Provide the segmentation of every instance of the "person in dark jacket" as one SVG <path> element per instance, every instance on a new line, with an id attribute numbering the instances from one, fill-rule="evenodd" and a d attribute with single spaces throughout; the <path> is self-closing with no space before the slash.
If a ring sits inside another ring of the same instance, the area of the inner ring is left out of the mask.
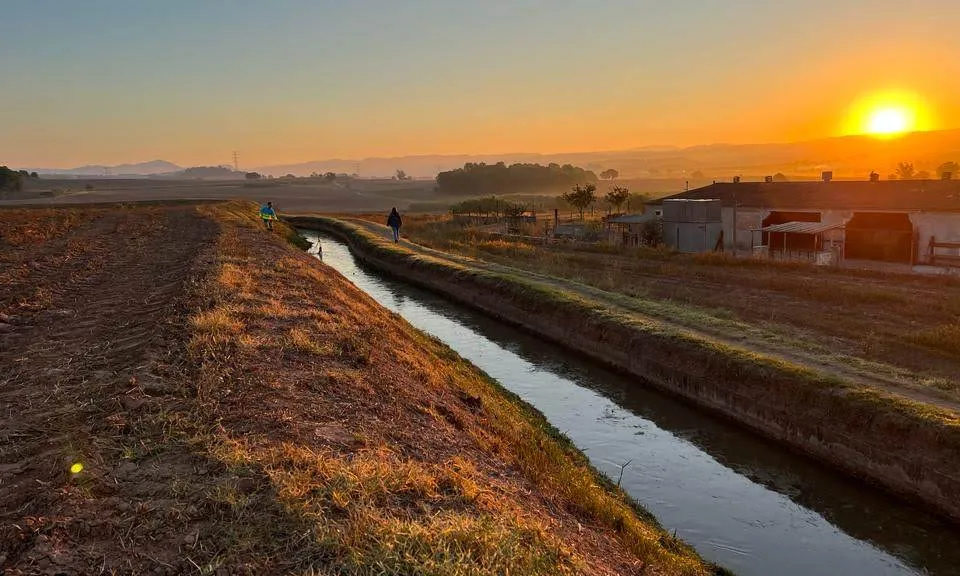
<path id="1" fill-rule="evenodd" d="M 391 211 L 391 212 L 387 219 L 387 225 L 392 229 L 395 243 L 399 241 L 399 237 L 400 229 L 402 225 L 402 219 L 395 206 Z"/>

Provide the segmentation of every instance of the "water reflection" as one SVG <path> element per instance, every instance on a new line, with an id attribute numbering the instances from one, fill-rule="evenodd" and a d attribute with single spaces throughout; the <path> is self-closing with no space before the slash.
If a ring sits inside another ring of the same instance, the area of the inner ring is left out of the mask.
<path id="1" fill-rule="evenodd" d="M 616 374 L 528 334 L 404 284 L 387 280 L 360 269 L 343 244 L 323 237 L 324 260 L 385 306 L 443 341 L 541 411 L 589 456 L 594 465 L 615 479 L 626 461 L 622 484 L 626 490 L 705 557 L 743 574 L 956 574 L 960 561 L 960 533 L 954 528 L 734 426 L 649 389 L 635 379 Z"/>

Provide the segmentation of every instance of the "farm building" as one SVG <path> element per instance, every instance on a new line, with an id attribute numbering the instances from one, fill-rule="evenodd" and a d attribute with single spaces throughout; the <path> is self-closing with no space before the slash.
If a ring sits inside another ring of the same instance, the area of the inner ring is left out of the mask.
<path id="1" fill-rule="evenodd" d="M 960 180 L 946 180 L 758 182 L 717 183 L 671 196 L 652 203 L 651 208 L 666 207 L 675 200 L 716 200 L 721 206 L 722 248 L 728 251 L 746 252 L 761 246 L 771 252 L 816 253 L 829 248 L 835 250 L 842 259 L 909 264 L 960 264 Z"/>
<path id="2" fill-rule="evenodd" d="M 624 214 L 610 217 L 606 221 L 612 231 L 611 240 L 616 244 L 635 247 L 647 244 L 655 244 L 656 240 L 651 241 L 648 237 L 653 236 L 659 237 L 659 231 L 655 234 L 647 231 L 648 227 L 655 226 L 659 230 L 661 224 L 662 210 L 656 209 L 644 213 L 632 214 Z"/>
<path id="3" fill-rule="evenodd" d="M 681 252 L 694 253 L 715 250 L 723 245 L 722 204 L 718 199 L 702 199 L 672 198 L 662 201 L 663 241 L 665 245 Z"/>

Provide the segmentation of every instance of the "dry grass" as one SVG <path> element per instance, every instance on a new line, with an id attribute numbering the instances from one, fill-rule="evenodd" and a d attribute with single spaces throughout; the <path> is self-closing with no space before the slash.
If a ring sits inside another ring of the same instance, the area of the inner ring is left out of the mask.
<path id="1" fill-rule="evenodd" d="M 945 324 L 922 330 L 913 335 L 914 341 L 924 346 L 940 350 L 956 356 L 960 356 L 960 323 L 954 323 L 950 324 Z"/>
<path id="2" fill-rule="evenodd" d="M 233 204 L 208 209 L 224 226 L 217 250 L 220 270 L 206 286 L 207 306 L 195 315 L 191 357 L 198 363 L 201 421 L 220 421 L 219 429 L 195 436 L 195 442 L 239 477 L 255 478 L 260 487 L 252 494 L 228 487 L 215 495 L 234 535 L 223 542 L 223 556 L 254 554 L 268 559 L 272 569 L 357 574 L 555 574 L 598 573 L 703 574 L 711 572 L 686 546 L 670 537 L 648 516 L 641 517 L 629 499 L 592 470 L 581 455 L 536 413 L 447 349 L 378 306 L 343 279 L 257 230 L 246 210 Z M 279 506 L 271 508 L 263 499 L 268 493 Z M 242 330 L 227 330 L 228 322 L 238 322 Z"/>
<path id="3" fill-rule="evenodd" d="M 0 235 L 0 247 L 4 244 L 16 248 L 42 244 L 56 238 L 64 236 L 97 215 L 97 210 L 18 209 L 2 211 L 3 218 L 6 222 Z"/>

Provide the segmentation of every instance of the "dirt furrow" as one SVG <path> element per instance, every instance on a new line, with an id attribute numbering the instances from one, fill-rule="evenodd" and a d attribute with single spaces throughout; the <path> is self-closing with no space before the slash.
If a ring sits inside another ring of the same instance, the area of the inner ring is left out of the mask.
<path id="1" fill-rule="evenodd" d="M 102 438 L 122 439 L 129 408 L 128 394 L 137 389 L 137 380 L 162 371 L 163 356 L 170 353 L 169 320 L 177 316 L 192 261 L 216 233 L 216 225 L 190 209 L 117 211 L 94 221 L 84 234 L 94 239 L 62 268 L 52 261 L 35 268 L 25 283 L 54 287 L 41 310 L 20 310 L 13 331 L 0 335 L 0 487 L 0 565 L 19 558 L 22 566 L 49 556 L 51 543 L 42 535 L 62 517 L 70 518 L 70 467 L 72 461 L 105 462 L 116 459 L 116 454 L 106 453 Z M 36 484 L 64 486 L 61 491 L 43 491 L 44 496 L 36 495 Z M 32 518 L 31 526 L 13 524 L 24 518 Z M 48 249 L 38 249 L 39 258 L 49 258 Z M 23 294 L 23 285 L 12 290 Z"/>

